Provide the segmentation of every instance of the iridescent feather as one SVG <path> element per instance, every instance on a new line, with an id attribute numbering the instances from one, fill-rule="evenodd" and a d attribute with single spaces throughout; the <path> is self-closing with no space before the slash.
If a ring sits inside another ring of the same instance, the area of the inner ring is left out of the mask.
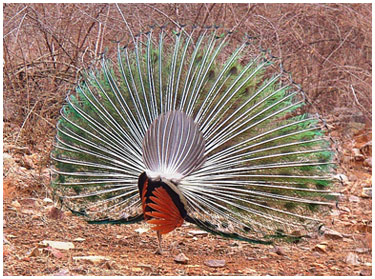
<path id="1" fill-rule="evenodd" d="M 305 99 L 303 92 L 293 84 L 286 74 L 273 65 L 272 60 L 264 51 L 249 59 L 249 42 L 245 41 L 225 60 L 223 50 L 231 34 L 220 35 L 217 30 L 204 29 L 198 37 L 194 33 L 178 32 L 170 34 L 162 29 L 156 39 L 153 30 L 135 38 L 134 46 L 122 48 L 118 46 L 118 65 L 104 58 L 100 69 L 87 73 L 76 88 L 76 93 L 67 97 L 67 103 L 62 109 L 52 156 L 55 176 L 52 185 L 66 206 L 95 222 L 125 223 L 142 220 L 142 208 L 137 185 L 139 175 L 145 171 L 150 178 L 172 181 L 186 200 L 187 220 L 211 232 L 248 241 L 262 241 L 269 235 L 284 234 L 303 229 L 316 229 L 322 223 L 316 215 L 318 205 L 332 205 L 335 194 L 328 190 L 333 181 L 333 154 L 328 137 L 324 134 L 318 116 L 302 112 Z M 174 37 L 174 45 L 166 41 L 166 35 Z"/>

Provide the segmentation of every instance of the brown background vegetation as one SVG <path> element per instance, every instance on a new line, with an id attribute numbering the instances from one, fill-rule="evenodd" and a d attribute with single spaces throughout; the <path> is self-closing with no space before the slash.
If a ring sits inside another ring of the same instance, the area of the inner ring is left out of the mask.
<path id="1" fill-rule="evenodd" d="M 344 109 L 354 117 L 358 117 L 370 122 L 371 115 L 371 4 L 188 4 L 126 4 L 120 7 L 133 32 L 147 31 L 150 25 L 168 23 L 170 29 L 176 28 L 175 23 L 195 24 L 205 26 L 217 24 L 229 29 L 236 28 L 235 38 L 241 40 L 245 33 L 257 37 L 262 47 L 271 49 L 274 55 L 282 58 L 285 68 L 292 73 L 294 80 L 299 83 L 323 114 L 337 110 Z M 51 137 L 54 132 L 54 125 L 62 103 L 68 91 L 73 89 L 83 63 L 98 58 L 106 48 L 110 54 L 116 51 L 114 40 L 122 39 L 125 44 L 129 39 L 129 32 L 114 4 L 4 4 L 4 121 L 14 123 L 18 130 L 13 136 L 27 144 L 32 144 L 42 136 Z"/>

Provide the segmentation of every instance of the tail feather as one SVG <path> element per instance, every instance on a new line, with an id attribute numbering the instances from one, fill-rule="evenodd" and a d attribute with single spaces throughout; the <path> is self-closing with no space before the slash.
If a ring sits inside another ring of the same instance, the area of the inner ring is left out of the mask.
<path id="1" fill-rule="evenodd" d="M 155 179 L 164 178 L 178 182 L 203 164 L 205 159 L 204 155 L 205 147 L 205 142 L 196 124 L 185 113 L 178 111 L 172 111 L 158 117 L 151 125 L 144 138 L 143 151 L 143 157 L 148 177 Z"/>
<path id="2" fill-rule="evenodd" d="M 123 220 L 127 216 L 137 216 L 143 213 L 137 185 L 139 175 L 145 171 L 152 177 L 163 177 L 174 181 L 187 202 L 187 210 L 190 221 L 212 232 L 240 239 L 262 240 L 271 231 L 285 234 L 301 228 L 309 229 L 318 228 L 324 218 L 317 210 L 318 206 L 333 205 L 334 194 L 328 188 L 333 184 L 334 156 L 318 116 L 304 112 L 305 96 L 265 52 L 250 58 L 249 42 L 244 42 L 226 59 L 223 51 L 231 34 L 219 35 L 219 29 L 201 31 L 200 35 L 180 31 L 171 36 L 162 28 L 155 44 L 155 29 L 134 39 L 134 46 L 118 47 L 118 67 L 111 61 L 103 58 L 101 70 L 86 73 L 76 89 L 76 93 L 69 96 L 58 125 L 55 145 L 52 155 L 55 176 L 52 185 L 70 209 L 78 211 L 85 210 L 85 216 L 91 220 Z"/>

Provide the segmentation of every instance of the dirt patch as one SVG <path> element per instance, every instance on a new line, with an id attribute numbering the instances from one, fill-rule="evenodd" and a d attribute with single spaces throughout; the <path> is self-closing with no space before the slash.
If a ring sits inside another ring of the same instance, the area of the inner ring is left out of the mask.
<path id="1" fill-rule="evenodd" d="M 371 199 L 363 194 L 363 188 L 371 187 L 371 168 L 359 167 L 363 162 L 355 161 L 351 149 L 360 144 L 349 140 L 341 146 L 349 153 L 343 157 L 348 171 L 344 174 L 349 179 L 336 189 L 343 194 L 338 206 L 326 221 L 326 226 L 333 230 L 322 235 L 314 234 L 299 243 L 278 243 L 268 246 L 247 243 L 223 238 L 209 234 L 198 234 L 194 226 L 186 224 L 167 235 L 163 241 L 164 252 L 161 256 L 154 253 L 157 247 L 157 236 L 145 224 L 123 225 L 89 225 L 81 218 L 59 209 L 49 198 L 45 198 L 44 185 L 49 184 L 49 177 L 46 170 L 42 171 L 21 166 L 23 154 L 16 152 L 7 153 L 4 172 L 9 174 L 4 182 L 4 240 L 3 244 L 4 268 L 4 275 L 282 275 L 371 275 L 372 236 Z M 67 250 L 53 248 L 40 244 L 45 240 L 59 241 L 71 243 L 75 246 Z M 188 259 L 185 265 L 174 260 L 182 252 Z M 32 163 L 38 156 L 30 156 L 30 166 L 37 165 Z M 215 263 L 219 261 L 220 265 L 206 264 L 210 260 Z M 361 135 L 361 143 L 368 142 Z M 31 186 L 35 191 L 30 191 Z"/>

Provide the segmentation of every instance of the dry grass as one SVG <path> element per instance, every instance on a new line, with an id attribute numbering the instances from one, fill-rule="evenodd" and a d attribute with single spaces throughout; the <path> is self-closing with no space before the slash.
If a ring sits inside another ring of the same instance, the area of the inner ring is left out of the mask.
<path id="1" fill-rule="evenodd" d="M 177 23 L 195 24 L 202 26 L 218 24 L 225 28 L 235 28 L 235 40 L 241 40 L 245 33 L 255 36 L 263 47 L 271 49 L 274 55 L 283 58 L 285 69 L 292 73 L 295 81 L 299 83 L 324 116 L 335 110 L 343 111 L 359 121 L 371 123 L 371 4 L 193 4 L 123 4 L 119 6 L 133 32 L 146 31 L 151 24 L 161 24 L 168 23 L 168 28 L 174 29 Z M 115 4 L 3 4 L 4 16 L 4 139 L 13 144 L 48 150 L 45 141 L 53 137 L 55 124 L 64 98 L 73 87 L 85 62 L 95 62 L 106 48 L 110 57 L 116 50 L 115 40 L 129 41 L 130 34 Z"/>

